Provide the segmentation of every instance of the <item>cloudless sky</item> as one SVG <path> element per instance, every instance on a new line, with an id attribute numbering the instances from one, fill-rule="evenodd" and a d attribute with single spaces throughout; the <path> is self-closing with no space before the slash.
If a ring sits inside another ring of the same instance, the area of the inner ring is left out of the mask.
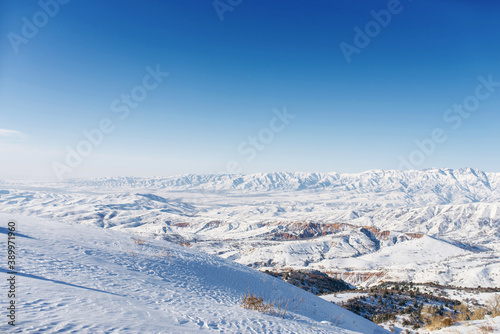
<path id="1" fill-rule="evenodd" d="M 0 178 L 36 177 L 55 178 L 54 165 L 64 166 L 64 177 L 131 175 L 162 175 L 229 172 L 228 163 L 235 165 L 244 173 L 278 171 L 358 172 L 371 169 L 396 169 L 401 167 L 400 160 L 418 157 L 416 141 L 428 140 L 434 128 L 442 128 L 447 137 L 414 165 L 415 169 L 434 167 L 471 167 L 500 173 L 499 143 L 500 86 L 455 129 L 442 118 L 446 111 L 475 93 L 479 75 L 500 82 L 500 5 L 499 1 L 431 0 L 401 0 L 398 14 L 392 14 L 390 22 L 347 62 L 339 45 L 343 42 L 355 46 L 355 26 L 364 31 L 367 23 L 375 20 L 370 11 L 387 10 L 389 1 L 265 0 L 219 1 L 231 9 L 224 12 L 221 19 L 212 1 L 162 0 L 136 1 L 73 0 L 59 6 L 57 13 L 31 37 L 13 48 L 12 35 L 23 37 L 23 25 L 44 18 L 38 1 L 0 0 Z M 148 66 L 169 73 L 124 120 L 111 110 L 112 103 L 142 84 Z M 100 120 L 108 118 L 115 128 L 74 167 L 67 165 L 67 154 L 87 138 L 81 132 L 98 128 Z M 270 140 L 258 142 L 260 149 L 254 156 L 248 137 L 265 136 L 276 112 L 285 109 L 296 117 Z"/>

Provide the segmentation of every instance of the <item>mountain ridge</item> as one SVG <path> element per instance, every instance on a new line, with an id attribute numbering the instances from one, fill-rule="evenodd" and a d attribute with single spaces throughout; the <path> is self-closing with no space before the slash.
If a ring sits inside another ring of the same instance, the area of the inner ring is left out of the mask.
<path id="1" fill-rule="evenodd" d="M 0 185 L 0 212 L 71 221 L 111 229 L 124 230 L 187 245 L 255 268 L 280 270 L 284 268 L 313 269 L 324 271 L 359 272 L 361 277 L 365 271 L 386 272 L 403 280 L 415 279 L 457 284 L 500 286 L 500 265 L 495 254 L 500 250 L 500 174 L 466 168 L 462 169 L 431 169 L 420 171 L 385 171 L 377 170 L 354 174 L 326 173 L 262 173 L 246 175 L 188 175 L 165 178 L 110 178 L 69 180 L 64 183 L 44 183 L 20 182 Z M 422 252 L 407 253 L 416 262 L 425 255 L 425 260 L 421 266 L 407 268 L 399 259 L 397 250 L 406 243 L 426 236 L 449 243 L 450 257 L 443 261 Z M 363 256 L 383 251 L 389 258 L 384 267 L 369 261 L 359 261 Z M 470 277 L 464 269 L 478 271 L 482 277 Z M 382 280 L 385 276 L 368 274 Z"/>
<path id="2" fill-rule="evenodd" d="M 487 189 L 498 186 L 500 179 L 500 173 L 487 173 L 477 169 L 468 168 L 454 169 L 441 168 L 437 169 L 415 170 L 410 171 L 394 170 L 371 170 L 360 173 L 345 173 L 331 172 L 327 173 L 307 172 L 279 172 L 244 174 L 187 174 L 164 177 L 127 177 L 78 178 L 66 180 L 65 184 L 84 186 L 106 186 L 111 187 L 126 186 L 130 187 L 144 186 L 160 188 L 167 188 L 200 189 L 202 185 L 212 185 L 213 188 L 221 190 L 292 190 L 315 189 L 325 189 L 343 186 L 359 186 L 376 185 L 366 180 L 383 181 L 407 188 L 411 179 L 419 179 L 420 181 L 445 180 L 449 183 L 453 180 L 459 183 L 469 183 L 473 181 L 479 182 Z M 360 183 L 362 181 L 368 182 L 368 184 Z"/>

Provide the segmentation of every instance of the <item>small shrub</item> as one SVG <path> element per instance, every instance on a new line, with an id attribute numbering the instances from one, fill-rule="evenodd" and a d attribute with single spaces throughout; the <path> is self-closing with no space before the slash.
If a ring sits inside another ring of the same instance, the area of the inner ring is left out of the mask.
<path id="1" fill-rule="evenodd" d="M 430 320 L 430 325 L 429 323 L 428 329 L 433 330 L 438 330 L 443 328 L 448 327 L 453 325 L 453 321 L 450 317 L 444 316 L 433 316 Z"/>
<path id="2" fill-rule="evenodd" d="M 484 318 L 487 313 L 487 309 L 483 307 L 479 307 L 479 308 L 474 309 L 470 318 L 470 320 L 479 320 L 484 319 Z"/>
<path id="3" fill-rule="evenodd" d="M 455 305 L 454 309 L 457 313 L 456 317 L 458 321 L 466 321 L 471 319 L 471 311 L 465 304 Z"/>
<path id="4" fill-rule="evenodd" d="M 242 308 L 258 311 L 262 313 L 274 314 L 274 304 L 269 302 L 267 303 L 263 301 L 263 298 L 257 296 L 253 293 L 248 292 L 247 295 L 244 295 L 241 304 Z"/>
<path id="5" fill-rule="evenodd" d="M 134 243 L 139 245 L 143 245 L 147 243 L 145 239 L 137 238 L 133 237 Z"/>
<path id="6" fill-rule="evenodd" d="M 494 317 L 500 316 L 500 295 L 496 294 L 488 300 L 487 305 L 487 309 L 490 314 Z"/>
<path id="7" fill-rule="evenodd" d="M 494 331 L 494 330 L 492 326 L 490 325 L 483 325 L 481 326 L 480 326 L 478 330 L 480 331 L 478 332 L 484 334 L 491 333 Z"/>
<path id="8" fill-rule="evenodd" d="M 343 319 L 342 321 L 344 315 L 342 313 L 341 315 L 332 317 L 331 321 L 333 325 L 338 327 L 344 323 Z"/>
<path id="9" fill-rule="evenodd" d="M 383 314 L 376 315 L 371 318 L 372 321 L 378 324 L 389 321 L 397 320 L 394 314 L 389 313 L 385 313 Z"/>
<path id="10" fill-rule="evenodd" d="M 174 256 L 164 248 L 166 247 L 163 247 L 159 254 L 157 256 L 161 258 L 170 258 Z"/>
<path id="11" fill-rule="evenodd" d="M 280 298 L 278 301 L 277 308 L 277 312 L 276 310 L 277 316 L 284 318 L 288 309 L 289 299 L 288 299 L 285 301 L 283 301 L 283 306 Z M 271 304 L 274 305 L 274 303 Z"/>

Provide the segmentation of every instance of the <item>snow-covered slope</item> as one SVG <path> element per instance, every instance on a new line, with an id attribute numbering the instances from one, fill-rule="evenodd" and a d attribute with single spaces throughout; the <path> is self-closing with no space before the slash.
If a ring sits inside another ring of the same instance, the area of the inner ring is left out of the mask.
<path id="1" fill-rule="evenodd" d="M 356 174 L 322 173 L 269 173 L 246 175 L 191 175 L 147 178 L 127 177 L 70 180 L 64 183 L 6 182 L 0 186 L 0 212 L 66 220 L 107 228 L 128 230 L 148 236 L 190 245 L 194 248 L 256 268 L 308 268 L 317 269 L 345 279 L 352 284 L 371 284 L 381 280 L 396 279 L 473 286 L 500 286 L 500 269 L 498 255 L 500 248 L 500 173 L 483 173 L 473 169 L 432 169 L 423 171 L 372 171 Z M 409 263 L 422 263 L 418 266 L 407 265 L 397 260 L 404 253 Z M 425 248 L 425 253 L 414 251 L 415 245 Z"/>
<path id="2" fill-rule="evenodd" d="M 268 275 L 229 261 L 165 241 L 147 240 L 135 242 L 132 234 L 67 222 L 16 216 L 17 233 L 16 242 L 18 271 L 16 304 L 17 308 L 17 320 L 16 333 L 177 333 L 206 332 L 243 333 L 386 333 L 380 327 L 335 305 Z M 243 309 L 239 306 L 242 296 L 249 291 L 263 297 L 267 301 L 288 301 L 288 310 L 284 318 Z M 5 224 L 13 219 L 13 215 L 0 214 L 0 220 Z M 13 330 L 2 318 L 1 333 Z M 0 236 L 6 240 L 6 229 L 2 227 Z M 3 292 L 7 290 L 7 281 L 2 279 Z M 3 264 L 0 270 L 5 273 L 7 269 Z"/>

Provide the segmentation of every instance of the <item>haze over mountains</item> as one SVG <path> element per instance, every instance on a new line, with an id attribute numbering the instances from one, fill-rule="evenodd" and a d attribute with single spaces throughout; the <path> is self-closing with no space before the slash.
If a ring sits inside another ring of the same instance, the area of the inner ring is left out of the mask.
<path id="1" fill-rule="evenodd" d="M 374 170 L 356 174 L 287 172 L 267 173 L 261 173 L 246 175 L 217 174 L 203 175 L 190 174 L 172 177 L 153 177 L 149 178 L 131 177 L 119 177 L 84 179 L 74 179 L 67 182 L 72 185 L 116 188 L 123 187 L 146 187 L 152 189 L 188 190 L 235 190 L 258 191 L 287 190 L 357 190 L 357 192 L 378 192 L 399 191 L 414 195 L 420 193 L 431 192 L 444 197 L 450 195 L 470 195 L 470 201 L 483 200 L 485 196 L 495 193 L 498 199 L 500 192 L 498 188 L 500 180 L 500 173 L 487 173 L 469 168 L 455 170 L 449 169 L 430 169 L 422 171 Z M 448 202 L 457 199 L 453 196 Z M 441 204 L 446 203 L 445 199 Z"/>
<path id="2" fill-rule="evenodd" d="M 186 175 L 175 177 L 119 177 L 69 180 L 64 183 L 3 182 L 0 187 L 0 208 L 4 212 L 60 219 L 115 229 L 121 229 L 183 244 L 260 269 L 284 270 L 291 268 L 317 269 L 356 285 L 368 285 L 383 280 L 408 280 L 467 286 L 500 286 L 500 261 L 497 255 L 500 250 L 500 174 L 468 169 L 432 169 L 421 171 L 386 171 L 378 170 L 355 174 L 323 173 L 265 173 L 246 175 Z"/>

